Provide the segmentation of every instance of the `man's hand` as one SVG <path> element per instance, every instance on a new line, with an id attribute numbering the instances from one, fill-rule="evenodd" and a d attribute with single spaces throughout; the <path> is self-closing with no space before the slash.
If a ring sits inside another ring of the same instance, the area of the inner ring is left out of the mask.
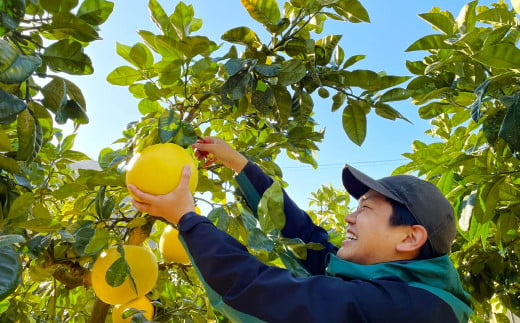
<path id="1" fill-rule="evenodd" d="M 187 164 L 183 169 L 180 181 L 177 187 L 172 191 L 163 195 L 154 195 L 143 192 L 133 185 L 128 185 L 128 188 L 139 201 L 133 199 L 132 202 L 137 209 L 145 213 L 163 218 L 169 222 L 175 224 L 179 222 L 183 215 L 194 210 L 195 206 L 193 197 L 189 189 L 190 168 Z"/>
<path id="2" fill-rule="evenodd" d="M 206 137 L 192 145 L 195 150 L 195 154 L 198 159 L 206 159 L 203 167 L 207 167 L 217 161 L 219 161 L 226 167 L 233 169 L 235 173 L 239 173 L 244 168 L 248 161 L 244 156 L 233 148 L 226 142 L 220 138 L 216 137 Z"/>

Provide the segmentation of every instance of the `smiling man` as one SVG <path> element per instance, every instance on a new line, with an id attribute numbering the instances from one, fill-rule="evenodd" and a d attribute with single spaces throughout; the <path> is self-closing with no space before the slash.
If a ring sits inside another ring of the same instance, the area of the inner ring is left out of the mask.
<path id="1" fill-rule="evenodd" d="M 300 261 L 312 276 L 295 278 L 288 270 L 266 265 L 250 254 L 244 246 L 227 234 L 219 230 L 205 217 L 197 215 L 194 211 L 194 201 L 188 187 L 189 167 L 185 168 L 180 184 L 175 190 L 165 195 L 156 196 L 144 193 L 130 185 L 129 189 L 143 202 L 134 201 L 134 205 L 141 211 L 161 217 L 178 226 L 181 238 L 214 307 L 234 322 L 467 322 L 471 312 L 469 296 L 462 288 L 458 274 L 448 256 L 456 231 L 452 206 L 435 186 L 414 176 L 398 175 L 376 180 L 347 165 L 342 172 L 343 183 L 348 192 L 359 201 L 359 207 L 345 218 L 348 225 L 347 234 L 339 249 L 330 243 L 326 231 L 312 223 L 311 218 L 284 193 L 284 210 L 287 222 L 282 232 L 285 237 L 323 244 L 322 250 L 308 250 L 307 259 Z M 206 152 L 212 155 L 211 161 L 219 161 L 235 171 L 237 182 L 248 204 L 255 214 L 261 197 L 274 181 L 257 167 L 220 138 L 208 137 L 194 145 L 197 156 L 206 156 Z"/>

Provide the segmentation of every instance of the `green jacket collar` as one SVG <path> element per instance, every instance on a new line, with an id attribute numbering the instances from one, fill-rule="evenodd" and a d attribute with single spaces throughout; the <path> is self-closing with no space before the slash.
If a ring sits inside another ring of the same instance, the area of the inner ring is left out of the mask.
<path id="1" fill-rule="evenodd" d="M 369 280 L 392 276 L 399 278 L 411 286 L 424 289 L 436 295 L 450 305 L 456 314 L 460 322 L 466 322 L 472 312 L 470 295 L 463 290 L 459 276 L 448 255 L 441 256 L 436 258 L 421 260 L 388 262 L 369 265 L 362 265 L 354 263 L 341 259 L 334 255 L 330 255 L 329 263 L 326 270 L 328 275 L 334 276 L 338 276 L 344 279 L 351 280 L 357 279 L 364 280 Z"/>

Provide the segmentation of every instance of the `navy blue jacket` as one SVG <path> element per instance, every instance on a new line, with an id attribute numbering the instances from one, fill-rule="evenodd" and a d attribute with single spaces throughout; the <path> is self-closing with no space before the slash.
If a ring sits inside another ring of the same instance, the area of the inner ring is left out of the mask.
<path id="1" fill-rule="evenodd" d="M 381 263 L 373 265 L 359 265 L 340 259 L 334 255 L 337 248 L 328 242 L 326 231 L 312 223 L 308 215 L 300 209 L 285 194 L 284 199 L 284 209 L 286 216 L 286 226 L 282 232 L 285 237 L 299 238 L 306 242 L 318 242 L 326 247 L 319 251 L 309 250 L 307 259 L 301 263 L 314 275 L 310 277 L 295 277 L 288 270 L 266 265 L 251 255 L 243 245 L 229 235 L 219 230 L 205 217 L 192 213 L 185 214 L 179 223 L 180 237 L 205 288 L 213 306 L 232 321 L 237 322 L 441 322 L 466 322 L 471 312 L 469 296 L 462 289 L 458 275 L 447 255 L 429 260 Z M 272 184 L 272 180 L 256 165 L 249 163 L 236 178 L 251 208 L 255 211 L 262 194 Z"/>

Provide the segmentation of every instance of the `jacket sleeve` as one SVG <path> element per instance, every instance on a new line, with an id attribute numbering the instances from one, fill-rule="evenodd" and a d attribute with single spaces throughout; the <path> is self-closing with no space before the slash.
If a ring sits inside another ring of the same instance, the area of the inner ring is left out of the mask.
<path id="1" fill-rule="evenodd" d="M 328 239 L 328 233 L 322 228 L 314 224 L 308 214 L 298 207 L 284 191 L 284 211 L 286 218 L 286 223 L 281 235 L 287 238 L 300 238 L 306 243 L 312 242 L 321 244 L 325 247 L 321 250 L 308 250 L 306 260 L 299 260 L 305 268 L 313 275 L 319 274 L 323 274 L 325 270 L 325 260 L 328 253 L 336 253 L 337 247 L 330 243 Z M 273 181 L 270 177 L 263 172 L 259 166 L 249 161 L 244 169 L 235 178 L 242 192 L 247 203 L 256 216 L 259 202 L 264 192 L 272 185 Z"/>
<path id="2" fill-rule="evenodd" d="M 180 238 L 188 253 L 194 267 L 206 290 L 212 305 L 233 322 L 414 322 L 419 316 L 423 323 L 436 322 L 437 318 L 446 316 L 442 311 L 450 311 L 449 307 L 440 307 L 435 305 L 435 297 L 420 289 L 412 289 L 399 280 L 375 281 L 345 281 L 336 277 L 321 275 L 309 277 L 294 277 L 288 270 L 265 265 L 249 253 L 245 247 L 226 233 L 219 230 L 206 218 L 193 213 L 187 213 L 179 223 Z M 417 296 L 410 292 L 427 294 Z M 418 299 L 422 304 L 417 305 Z"/>

